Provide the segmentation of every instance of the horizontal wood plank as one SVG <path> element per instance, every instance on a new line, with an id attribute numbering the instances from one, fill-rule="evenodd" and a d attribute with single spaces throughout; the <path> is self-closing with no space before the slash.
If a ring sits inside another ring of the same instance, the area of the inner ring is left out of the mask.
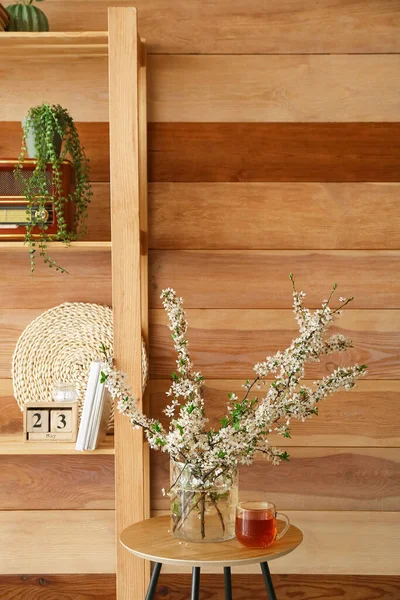
<path id="1" fill-rule="evenodd" d="M 400 56 L 396 54 L 368 55 L 302 55 L 293 56 L 274 55 L 232 56 L 163 55 L 149 56 L 148 102 L 150 122 L 362 122 L 397 121 L 400 115 L 400 86 L 397 75 L 400 68 Z M 2 67 L 2 79 L 5 85 L 5 97 L 0 109 L 0 121 L 21 121 L 31 106 L 44 102 L 57 103 L 61 93 L 71 114 L 77 122 L 108 122 L 108 101 L 107 56 L 88 57 L 75 61 L 67 56 L 54 57 L 45 65 L 47 76 L 45 82 L 40 76 L 43 69 L 43 53 L 35 60 L 31 59 L 23 81 L 19 76 L 19 69 L 15 69 L 15 61 L 6 61 Z M 58 86 L 51 83 L 57 78 Z"/>
<path id="2" fill-rule="evenodd" d="M 215 379 L 235 379 L 251 377 L 254 364 L 270 354 L 289 345 L 298 332 L 292 312 L 288 310 L 227 310 L 188 309 L 190 350 L 192 358 L 205 377 Z M 400 343 L 400 312 L 388 310 L 346 310 L 331 332 L 340 332 L 352 338 L 354 347 L 343 355 L 331 355 L 321 362 L 310 365 L 307 371 L 309 379 L 327 374 L 337 366 L 355 363 L 368 365 L 368 378 L 373 379 L 400 379 L 400 361 L 398 351 Z M 164 312 L 154 308 L 150 313 L 151 332 L 150 337 L 150 371 L 152 378 L 167 379 L 175 368 L 175 356 Z M 39 309 L 2 309 L 0 313 L 0 324 L 2 328 L 2 343 L 0 347 L 0 378 L 10 378 L 12 354 L 19 336 L 23 330 L 43 310 Z"/>
<path id="3" fill-rule="evenodd" d="M 0 379 L 0 436 L 7 434 L 22 433 L 23 429 L 22 418 L 22 414 L 13 395 L 12 379 Z"/>
<path id="4" fill-rule="evenodd" d="M 281 600 L 376 600 L 380 599 L 391 600 L 397 600 L 400 587 L 400 576 L 317 575 L 276 575 L 272 576 L 273 583 L 277 596 Z M 155 600 L 187 600 L 191 585 L 191 575 L 177 574 L 165 574 L 161 572 Z M 265 585 L 261 574 L 247 575 L 233 573 L 232 578 L 232 586 L 235 600 L 265 600 L 266 596 Z M 201 574 L 201 590 L 207 600 L 220 600 L 224 594 L 224 582 L 221 574 Z M 17 597 L 9 600 L 21 600 Z M 32 600 L 37 600 L 33 595 Z M 26 600 L 31 600 L 28 596 Z"/>
<path id="5" fill-rule="evenodd" d="M 114 574 L 83 574 L 49 575 L 47 573 L 40 575 L 0 575 L 0 597 L 4 600 L 116 600 L 116 583 Z"/>
<path id="6" fill-rule="evenodd" d="M 114 510 L 114 457 L 110 455 L 81 455 L 65 456 L 50 455 L 0 456 L 0 488 L 2 492 L 0 498 L 0 510 L 41 510 L 45 511 L 56 510 L 82 510 L 89 509 Z"/>
<path id="7" fill-rule="evenodd" d="M 318 600 L 368 600 L 382 598 L 386 600 L 398 600 L 398 591 L 400 587 L 400 576 L 317 575 L 273 575 L 273 584 L 280 600 L 292 600 L 295 595 L 301 600 L 318 598 Z M 68 574 L 70 575 L 43 575 L 39 576 L 27 575 L 0 575 L 0 592 L 2 600 L 98 600 L 116 600 L 115 575 Z M 155 600 L 187 600 L 191 587 L 191 575 L 165 574 L 161 572 Z M 234 574 L 232 578 L 235 600 L 265 600 L 265 588 L 261 574 L 254 575 Z M 224 593 L 222 574 L 208 575 L 201 576 L 201 589 L 207 600 L 220 600 Z"/>
<path id="8" fill-rule="evenodd" d="M 252 376 L 254 364 L 280 349 L 285 349 L 299 332 L 293 314 L 288 310 L 204 310 L 189 309 L 187 313 L 189 324 L 188 335 L 191 357 L 197 367 L 206 378 L 219 379 L 246 379 Z M 349 336 L 353 341 L 354 348 L 341 355 L 331 355 L 318 363 L 309 364 L 306 374 L 311 379 L 326 375 L 338 366 L 350 365 L 355 362 L 368 365 L 368 377 L 372 379 L 397 379 L 400 375 L 400 363 L 398 349 L 400 342 L 400 311 L 345 310 L 336 327 L 332 328 L 332 333 L 339 332 Z M 168 378 L 175 369 L 175 356 L 166 317 L 162 310 L 154 309 L 150 311 L 150 373 L 153 378 L 162 379 Z"/>
<path id="9" fill-rule="evenodd" d="M 41 60 L 43 65 L 48 59 L 51 63 L 54 58 L 58 58 L 62 57 L 72 59 L 90 58 L 108 55 L 108 31 L 96 32 L 53 32 L 42 32 L 42 36 L 35 36 L 36 32 L 32 32 L 8 31 L 8 35 L 0 38 L 0 52 L 8 59 L 19 59 L 23 56 L 31 67 L 36 60 Z"/>
<path id="10" fill-rule="evenodd" d="M 399 249 L 400 221 L 397 217 L 397 206 L 400 184 L 392 183 L 382 184 L 366 183 L 346 184 L 296 183 L 197 183 L 154 183 L 149 185 L 149 243 L 151 248 L 183 250 L 194 249 L 271 249 L 380 249 L 384 250 Z M 83 240 L 110 241 L 110 184 L 93 182 L 93 198 L 88 210 L 87 233 Z M 207 220 L 207 227 L 199 227 L 198 222 Z M 170 226 L 179 219 L 180 229 Z M 283 227 L 282 222 L 290 223 L 290 227 Z M 380 219 L 374 218 L 379 213 Z"/>
<path id="11" fill-rule="evenodd" d="M 172 287 L 183 297 L 187 308 L 214 308 L 218 309 L 233 308 L 259 309 L 264 308 L 291 308 L 293 299 L 289 274 L 293 271 L 298 289 L 303 289 L 307 292 L 306 305 L 310 307 L 318 307 L 329 294 L 334 283 L 338 282 L 338 291 L 332 300 L 332 306 L 338 306 L 338 297 L 355 297 L 351 308 L 400 308 L 400 282 L 392 275 L 400 270 L 400 251 L 244 251 L 178 251 L 154 250 L 150 252 L 149 287 L 149 303 L 152 308 L 162 307 L 160 296 L 162 289 Z"/>
<path id="12" fill-rule="evenodd" d="M 86 154 L 90 161 L 90 178 L 92 182 L 110 182 L 109 153 L 109 132 L 108 123 L 97 122 L 77 123 L 77 127 L 81 142 L 85 149 Z M 0 121 L 0 159 L 15 159 L 20 155 L 22 131 L 20 122 L 10 121 Z"/>
<path id="13" fill-rule="evenodd" d="M 323 402 L 320 406 L 318 417 L 307 419 L 304 423 L 292 421 L 292 439 L 283 439 L 278 436 L 272 441 L 278 446 L 284 442 L 284 446 L 365 447 L 400 447 L 400 402 L 399 391 L 400 383 L 396 381 L 382 381 L 360 380 L 357 386 L 350 392 L 337 392 L 334 397 Z M 235 392 L 240 399 L 244 396 L 243 380 L 206 380 L 202 392 L 205 401 L 206 413 L 212 427 L 218 426 L 222 417 L 226 414 L 226 407 L 228 400 L 228 393 Z M 170 380 L 150 380 L 150 395 L 151 415 L 167 425 L 169 420 L 162 412 L 169 400 L 165 395 L 171 384 Z M 254 397 L 259 392 L 253 392 L 250 397 Z M 307 381 L 307 385 L 312 385 L 312 381 Z"/>
<path id="14" fill-rule="evenodd" d="M 63 253 L 67 252 L 71 253 L 78 252 L 110 252 L 112 246 L 111 241 L 73 241 L 68 245 L 54 241 L 50 241 L 47 247 L 49 252 L 53 251 Z M 22 240 L 0 240 L 0 253 L 11 253 L 11 254 L 15 253 L 26 254 L 26 243 Z"/>
<path id="15" fill-rule="evenodd" d="M 38 308 L 46 309 L 67 301 L 72 302 L 92 302 L 111 305 L 111 249 L 91 251 L 84 250 L 74 251 L 66 249 L 59 250 L 49 247 L 49 253 L 51 257 L 67 270 L 69 274 L 64 274 L 56 271 L 43 264 L 38 256 L 36 269 L 33 278 L 30 273 L 29 256 L 29 251 L 13 252 L 7 253 L 7 260 L 2 260 L 2 280 L 3 284 L 0 289 L 0 308 L 9 307 L 25 309 Z M 7 328 L 7 322 L 2 322 Z"/>
<path id="16" fill-rule="evenodd" d="M 400 449 L 347 448 L 301 448 L 293 447 L 289 449 L 290 461 L 282 463 L 277 467 L 272 465 L 262 457 L 258 457 L 250 467 L 241 467 L 239 475 L 241 501 L 266 498 L 282 510 L 289 510 L 400 511 Z M 169 510 L 169 499 L 163 496 L 161 490 L 169 488 L 169 458 L 165 453 L 154 452 L 151 456 L 152 510 Z M 278 447 L 285 448 L 282 437 Z"/>
<path id="17" fill-rule="evenodd" d="M 302 544 L 292 553 L 278 560 L 271 561 L 270 568 L 272 573 L 287 574 L 355 575 L 370 575 L 397 576 L 400 557 L 400 550 L 397 531 L 400 525 L 400 514 L 395 512 L 341 511 L 286 511 L 292 523 L 302 530 L 304 536 Z M 259 573 L 259 564 L 247 567 L 237 567 L 236 573 Z M 187 573 L 189 569 L 165 565 L 162 573 Z M 203 568 L 204 573 L 220 573 L 220 569 Z M 152 516 L 159 516 L 166 511 L 153 511 Z M 387 548 L 391 548 L 391 552 L 387 553 Z"/>
<path id="18" fill-rule="evenodd" d="M 397 542 L 398 537 L 397 532 L 400 522 L 400 514 L 395 512 L 379 512 L 373 513 L 366 511 L 349 512 L 333 511 L 313 511 L 307 512 L 289 511 L 288 516 L 304 533 L 304 542 L 297 551 L 290 556 L 271 564 L 271 571 L 275 573 L 302 573 L 378 575 L 398 575 L 398 567 L 400 556 L 400 549 Z M 390 556 L 384 551 L 391 547 Z"/>
<path id="19" fill-rule="evenodd" d="M 254 0 L 250 3 L 246 0 L 222 0 L 204 3 L 199 0 L 192 0 L 189 5 L 185 0 L 175 0 L 173 6 L 165 4 L 165 0 L 136 0 L 141 35 L 145 37 L 151 52 L 208 53 L 332 53 L 346 53 L 399 52 L 400 23 L 398 3 L 394 0 L 382 0 L 378 3 L 373 0 L 321 0 L 316 7 L 305 0 L 296 0 L 295 4 L 290 0 L 270 0 L 267 4 L 261 0 Z M 107 30 L 107 7 L 132 5 L 129 0 L 86 0 L 83 4 L 76 0 L 70 0 L 68 7 L 60 0 L 48 0 L 46 9 L 52 31 L 68 31 Z"/>
<path id="20" fill-rule="evenodd" d="M 115 573 L 115 516 L 113 510 L 73 511 L 4 511 L 0 512 L 0 523 L 2 534 L 2 543 L 0 553 L 0 574 L 18 575 L 22 573 L 37 574 L 111 573 Z"/>
<path id="21" fill-rule="evenodd" d="M 3 456 L 39 456 L 44 455 L 48 456 L 61 455 L 82 456 L 81 452 L 76 450 L 75 443 L 65 442 L 50 443 L 47 441 L 37 441 L 34 443 L 26 443 L 20 433 L 14 434 L 2 434 L 0 437 L 0 455 Z M 85 456 L 104 455 L 114 455 L 115 451 L 114 444 L 114 435 L 107 435 L 104 440 L 100 443 L 99 447 L 92 451 L 84 451 Z"/>
<path id="22" fill-rule="evenodd" d="M 46 77 L 43 77 L 43 55 L 39 55 L 36 61 L 31 60 L 24 70 L 24 78 L 20 78 L 21 65 L 16 69 L 16 59 L 3 61 L 1 67 L 1 79 L 3 86 L 2 102 L 0 106 L 0 121 L 22 121 L 31 106 L 35 106 L 45 102 L 52 104 L 59 104 L 61 97 L 63 104 L 68 110 L 75 121 L 93 121 L 108 122 L 108 77 L 107 56 L 101 56 L 93 58 L 87 57 L 76 60 L 68 56 L 64 57 L 53 58 L 45 63 Z M 53 85 L 56 80 L 58 85 Z"/>
<path id="23" fill-rule="evenodd" d="M 149 150 L 149 177 L 151 181 L 164 182 L 314 182 L 398 182 L 400 178 L 400 148 L 396 141 L 400 135 L 400 123 L 150 123 L 148 144 Z M 108 123 L 78 123 L 81 140 L 91 161 L 91 178 L 93 182 L 109 181 Z M 18 157 L 20 148 L 21 125 L 16 122 L 0 122 L 0 158 Z"/>
<path id="24" fill-rule="evenodd" d="M 82 240 L 100 241 L 108 241 L 111 239 L 110 192 L 110 187 L 109 183 L 95 183 L 92 184 L 93 197 L 88 208 L 87 231 Z"/>
<path id="25" fill-rule="evenodd" d="M 264 181 L 285 182 L 398 182 L 400 178 L 400 146 L 397 142 L 400 136 L 400 123 L 151 123 L 149 127 L 149 176 L 151 181 L 164 182 L 222 182 L 237 181 L 260 182 Z"/>
<path id="26" fill-rule="evenodd" d="M 308 56 L 303 54 L 295 56 L 230 56 L 162 55 L 149 57 L 149 121 L 154 122 L 329 122 L 397 121 L 400 116 L 400 55 L 328 55 Z"/>
<path id="27" fill-rule="evenodd" d="M 199 249 L 229 250 L 290 249 L 398 249 L 400 237 L 400 215 L 397 209 L 400 184 L 349 183 L 345 184 L 321 183 L 154 183 L 149 186 L 149 243 L 151 248 L 180 250 Z M 96 213 L 98 219 L 101 223 L 104 215 Z M 98 196 L 96 188 L 95 194 L 96 202 Z"/>

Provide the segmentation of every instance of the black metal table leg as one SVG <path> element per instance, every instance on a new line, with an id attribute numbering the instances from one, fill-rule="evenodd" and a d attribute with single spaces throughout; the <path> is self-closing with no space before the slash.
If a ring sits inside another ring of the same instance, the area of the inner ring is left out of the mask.
<path id="1" fill-rule="evenodd" d="M 145 600 L 152 600 L 155 598 L 155 594 L 159 576 L 161 570 L 162 564 L 163 563 L 155 563 L 153 571 L 151 577 Z"/>
<path id="2" fill-rule="evenodd" d="M 193 567 L 192 570 L 192 585 L 191 596 L 191 600 L 199 600 L 200 577 L 200 567 Z"/>
<path id="3" fill-rule="evenodd" d="M 264 562 L 260 564 L 263 575 L 269 598 L 269 600 L 277 600 L 270 573 L 268 563 Z"/>
<path id="4" fill-rule="evenodd" d="M 231 568 L 229 567 L 224 567 L 224 578 L 225 596 L 225 600 L 232 600 L 232 591 L 231 572 Z"/>

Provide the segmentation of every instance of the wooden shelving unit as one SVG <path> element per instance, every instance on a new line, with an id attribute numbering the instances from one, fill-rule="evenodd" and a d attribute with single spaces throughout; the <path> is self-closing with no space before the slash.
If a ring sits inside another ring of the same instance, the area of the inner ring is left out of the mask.
<path id="1" fill-rule="evenodd" d="M 20 80 L 11 69 L 7 72 L 12 85 L 6 88 L 0 111 L 0 120 L 12 123 L 20 121 L 30 105 L 44 101 L 65 104 L 77 122 L 109 122 L 112 214 L 112 242 L 75 242 L 68 248 L 55 241 L 49 251 L 66 252 L 110 252 L 112 260 L 113 307 L 114 313 L 114 356 L 117 366 L 126 372 L 135 394 L 146 408 L 147 396 L 141 388 L 141 336 L 148 342 L 147 248 L 146 48 L 138 33 L 136 8 L 131 7 L 109 9 L 109 32 L 55 33 L 5 33 L 0 36 L 0 56 L 6 65 L 22 61 L 28 75 L 20 90 Z M 118 541 L 120 531 L 132 523 L 149 516 L 149 465 L 148 448 L 141 433 L 132 429 L 128 420 L 117 413 L 115 421 L 115 435 L 108 438 L 94 454 L 115 454 L 116 506 L 117 600 L 125 600 L 144 597 L 149 575 L 149 565 L 127 553 Z M 2 434 L 0 438 L 0 455 L 79 455 L 70 444 L 24 444 L 21 434 Z M 0 241 L 0 254 L 28 252 L 23 242 Z"/>
<path id="2" fill-rule="evenodd" d="M 2 435 L 0 439 L 0 455 L 79 455 L 84 454 L 88 455 L 97 454 L 114 454 L 114 436 L 108 435 L 99 447 L 95 451 L 80 452 L 75 450 L 75 443 L 52 442 L 52 443 L 47 442 L 27 443 L 22 440 L 22 433 L 10 435 Z"/>
<path id="3" fill-rule="evenodd" d="M 65 252 L 93 251 L 94 252 L 111 250 L 112 247 L 111 242 L 103 241 L 84 241 L 80 242 L 72 242 L 69 247 L 60 242 L 50 242 L 48 245 L 50 251 Z M 14 241 L 0 241 L 0 252 L 27 252 L 27 247 L 24 242 Z"/>
<path id="4" fill-rule="evenodd" d="M 0 36 L 0 54 L 2 57 L 17 58 L 19 57 L 25 60 L 40 60 L 47 61 L 55 57 L 78 58 L 108 56 L 108 32 L 46 32 L 39 35 L 36 33 L 12 32 L 8 32 Z"/>

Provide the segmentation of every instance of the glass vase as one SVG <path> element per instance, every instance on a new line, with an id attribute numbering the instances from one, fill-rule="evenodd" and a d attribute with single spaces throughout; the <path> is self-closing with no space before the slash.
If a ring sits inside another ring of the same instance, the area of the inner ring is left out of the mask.
<path id="1" fill-rule="evenodd" d="M 238 476 L 236 468 L 222 474 L 214 480 L 205 482 L 200 473 L 195 476 L 184 463 L 170 461 L 170 490 L 169 494 L 171 503 L 171 532 L 174 537 L 191 542 L 214 542 L 225 541 L 235 537 L 235 512 L 238 501 Z"/>

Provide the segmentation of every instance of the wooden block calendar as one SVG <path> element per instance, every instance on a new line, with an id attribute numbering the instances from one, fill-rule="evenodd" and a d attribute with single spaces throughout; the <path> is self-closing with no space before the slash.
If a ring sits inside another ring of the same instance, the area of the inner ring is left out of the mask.
<path id="1" fill-rule="evenodd" d="M 77 402 L 55 402 L 41 403 L 26 403 L 24 410 L 24 439 L 28 442 L 41 441 L 58 442 L 56 441 L 69 442 L 75 442 L 77 437 L 78 419 L 78 407 Z"/>

